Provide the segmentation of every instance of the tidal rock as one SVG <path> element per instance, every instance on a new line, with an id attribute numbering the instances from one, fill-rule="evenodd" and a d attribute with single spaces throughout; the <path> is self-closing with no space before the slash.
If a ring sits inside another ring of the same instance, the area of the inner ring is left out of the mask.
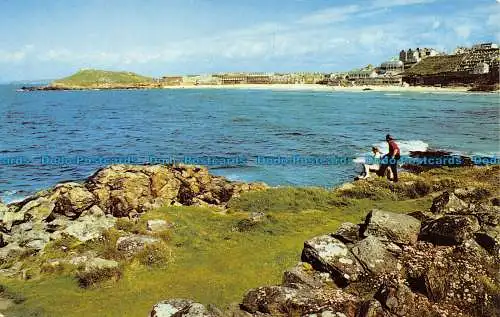
<path id="1" fill-rule="evenodd" d="M 146 206 L 151 203 L 152 197 L 152 189 L 150 185 L 150 178 L 141 168 L 134 166 L 115 165 L 100 170 L 88 179 L 86 186 L 98 199 L 99 207 L 116 217 L 123 217 L 132 212 L 142 212 L 146 210 Z"/>
<path id="2" fill-rule="evenodd" d="M 474 233 L 478 231 L 480 228 L 477 218 L 473 216 L 446 215 L 438 219 L 427 222 L 422 226 L 421 234 L 421 239 L 432 242 L 438 245 L 454 245 L 463 243 L 464 241 L 474 237 Z"/>
<path id="3" fill-rule="evenodd" d="M 395 257 L 386 249 L 386 245 L 378 238 L 374 236 L 368 236 L 368 237 L 358 242 L 352 247 L 351 251 L 368 272 L 374 274 L 378 274 L 386 272 L 392 272 L 397 270 L 397 262 Z"/>
<path id="4" fill-rule="evenodd" d="M 468 204 L 463 201 L 457 197 L 454 193 L 446 191 L 442 194 L 434 199 L 431 209 L 430 209 L 432 213 L 439 214 L 458 213 L 468 208 Z"/>
<path id="5" fill-rule="evenodd" d="M 309 263 L 316 269 L 320 271 L 330 273 L 336 282 L 342 285 L 352 281 L 356 281 L 364 272 L 362 267 L 346 245 L 338 239 L 328 235 L 323 236 L 319 236 L 305 242 L 301 258 L 303 262 Z"/>
<path id="6" fill-rule="evenodd" d="M 72 219 L 77 218 L 83 212 L 89 208 L 97 202 L 97 198 L 82 185 L 77 183 L 63 183 L 54 187 L 53 192 L 50 198 L 55 204 L 53 211 L 56 214 L 60 214 Z"/>
<path id="7" fill-rule="evenodd" d="M 367 216 L 365 220 L 366 229 L 364 232 L 364 236 L 373 235 L 380 238 L 380 240 L 393 242 L 399 244 L 406 244 L 408 245 L 415 244 L 418 238 L 421 224 L 420 221 L 415 218 L 408 215 L 389 212 L 373 209 Z"/>
<path id="8" fill-rule="evenodd" d="M 172 299 L 168 300 L 162 301 L 154 305 L 149 315 L 151 317 L 214 317 L 215 315 L 206 309 L 202 304 L 196 303 L 190 300 L 184 299 Z"/>
<path id="9" fill-rule="evenodd" d="M 127 235 L 129 236 L 120 237 L 117 241 L 116 247 L 120 251 L 124 251 L 129 257 L 136 253 L 145 248 L 145 246 L 153 244 L 160 242 L 160 239 L 153 237 L 145 235 Z"/>

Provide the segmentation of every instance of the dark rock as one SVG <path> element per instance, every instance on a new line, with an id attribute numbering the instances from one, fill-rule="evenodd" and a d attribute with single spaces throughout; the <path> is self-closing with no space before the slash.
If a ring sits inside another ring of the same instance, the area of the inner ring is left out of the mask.
<path id="1" fill-rule="evenodd" d="M 365 236 L 372 235 L 379 237 L 382 241 L 388 241 L 400 244 L 412 244 L 416 243 L 420 229 L 421 224 L 420 221 L 413 217 L 404 214 L 400 214 L 373 209 L 367 216 L 365 221 L 366 227 L 364 234 Z"/>
<path id="2" fill-rule="evenodd" d="M 429 241 L 438 245 L 449 245 L 460 244 L 473 237 L 474 233 L 478 231 L 480 228 L 478 221 L 474 216 L 462 216 L 446 215 L 441 218 L 424 223 L 421 232 L 421 239 L 424 240 Z"/>
<path id="3" fill-rule="evenodd" d="M 495 197 L 491 199 L 491 204 L 495 206 L 500 206 L 500 197 Z"/>
<path id="4" fill-rule="evenodd" d="M 496 228 L 492 228 L 488 230 L 484 231 L 476 232 L 475 235 L 475 239 L 477 243 L 487 250 L 491 255 L 496 256 L 500 260 L 500 227 L 497 226 Z"/>

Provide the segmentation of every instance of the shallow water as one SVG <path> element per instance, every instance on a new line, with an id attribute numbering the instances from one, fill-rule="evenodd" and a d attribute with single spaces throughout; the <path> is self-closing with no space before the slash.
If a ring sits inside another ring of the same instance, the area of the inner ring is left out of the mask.
<path id="1" fill-rule="evenodd" d="M 372 145 L 378 145 L 387 151 L 383 140 L 386 133 L 390 133 L 397 138 L 403 153 L 412 150 L 423 150 L 429 147 L 469 154 L 499 154 L 499 94 L 432 93 L 336 92 L 201 89 L 110 91 L 15 92 L 16 86 L 3 84 L 0 88 L 0 132 L 3 136 L 0 146 L 0 197 L 5 201 L 11 201 L 66 180 L 81 180 L 106 163 L 101 160 L 117 157 L 125 161 L 129 155 L 137 163 L 152 161 L 152 157 L 164 162 L 171 159 L 182 160 L 187 156 L 192 159 L 208 156 L 231 159 L 229 168 L 212 168 L 213 173 L 226 176 L 234 180 L 263 181 L 273 185 L 302 185 L 333 186 L 350 179 L 356 174 L 357 165 L 352 159 L 364 155 Z M 271 159 L 263 160 L 262 156 L 287 156 L 313 156 L 317 158 L 348 157 L 347 162 L 339 162 L 335 165 L 273 164 Z M 81 163 L 75 163 L 78 155 Z"/>

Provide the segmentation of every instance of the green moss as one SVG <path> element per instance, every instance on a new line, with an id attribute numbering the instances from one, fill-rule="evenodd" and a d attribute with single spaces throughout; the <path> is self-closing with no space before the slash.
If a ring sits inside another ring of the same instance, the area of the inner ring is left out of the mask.
<path id="1" fill-rule="evenodd" d="M 140 264 L 151 267 L 161 267 L 166 265 L 173 260 L 172 250 L 163 243 L 159 242 L 154 244 L 146 245 L 136 256 Z"/>
<path id="2" fill-rule="evenodd" d="M 106 281 L 111 281 L 109 280 L 117 281 L 122 275 L 122 270 L 119 266 L 114 268 L 94 268 L 86 270 L 79 270 L 76 275 L 80 287 L 85 288 L 94 287 Z"/>
<path id="3" fill-rule="evenodd" d="M 334 210 L 347 205 L 346 201 L 332 192 L 321 188 L 305 188 L 284 187 L 280 188 L 274 188 L 263 191 L 249 192 L 243 194 L 239 197 L 231 199 L 229 203 L 230 209 L 239 210 L 250 212 L 261 212 L 278 211 L 297 212 L 305 210 Z"/>

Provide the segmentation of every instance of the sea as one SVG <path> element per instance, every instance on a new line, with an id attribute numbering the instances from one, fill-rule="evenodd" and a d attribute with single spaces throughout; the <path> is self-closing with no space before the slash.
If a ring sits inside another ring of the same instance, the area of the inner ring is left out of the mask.
<path id="1" fill-rule="evenodd" d="M 326 91 L 312 91 L 221 89 L 112 90 L 19 92 L 20 85 L 0 85 L 0 199 L 6 203 L 20 200 L 27 196 L 65 181 L 82 181 L 101 167 L 116 163 L 149 164 L 187 163 L 207 166 L 213 174 L 224 176 L 231 180 L 252 182 L 261 181 L 273 186 L 316 186 L 330 188 L 351 180 L 360 172 L 360 164 L 374 145 L 387 152 L 385 137 L 388 133 L 395 137 L 404 155 L 412 151 L 438 149 L 464 155 L 498 156 L 500 152 L 500 94 L 478 93 L 405 92 L 395 93 L 370 91 L 356 92 Z"/>

